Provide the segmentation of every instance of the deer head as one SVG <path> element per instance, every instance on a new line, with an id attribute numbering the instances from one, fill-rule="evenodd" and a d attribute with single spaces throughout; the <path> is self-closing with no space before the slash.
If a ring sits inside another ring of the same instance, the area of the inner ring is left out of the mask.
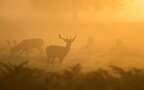
<path id="1" fill-rule="evenodd" d="M 7 43 L 10 49 L 15 48 L 13 47 L 17 46 L 17 42 L 18 41 L 14 40 L 11 42 L 10 40 L 6 40 Z"/>
<path id="2" fill-rule="evenodd" d="M 60 34 L 59 33 L 59 38 L 63 40 L 66 44 L 66 47 L 69 48 L 71 47 L 72 42 L 74 42 L 77 36 L 76 35 L 72 38 L 65 38 Z"/>

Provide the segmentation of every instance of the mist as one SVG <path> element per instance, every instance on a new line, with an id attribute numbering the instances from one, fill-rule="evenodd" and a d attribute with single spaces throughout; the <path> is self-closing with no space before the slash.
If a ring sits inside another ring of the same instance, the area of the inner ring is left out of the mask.
<path id="1" fill-rule="evenodd" d="M 94 5 L 90 4 L 91 5 L 84 5 L 89 1 L 82 2 L 82 6 L 79 2 L 70 1 L 72 0 L 67 1 L 63 0 L 62 2 L 56 2 L 49 0 L 36 1 L 32 0 L 8 0 L 4 1 L 0 1 L 1 4 L 0 9 L 0 37 L 1 43 L 6 45 L 5 40 L 9 40 L 11 41 L 16 40 L 18 43 L 25 39 L 36 38 L 40 38 L 44 40 L 44 48 L 50 45 L 66 45 L 63 41 L 59 39 L 58 34 L 62 34 L 65 37 L 71 38 L 77 34 L 77 38 L 73 44 L 70 52 L 65 61 L 69 59 L 68 63 L 83 63 L 87 67 L 104 66 L 108 64 L 114 64 L 128 66 L 138 66 L 142 67 L 143 63 L 143 54 L 144 50 L 143 46 L 144 44 L 142 40 L 144 39 L 143 31 L 144 27 L 143 6 L 141 3 L 141 0 L 136 0 L 132 2 L 127 2 L 125 1 L 125 5 L 120 8 L 116 3 L 109 3 L 108 6 L 106 2 L 103 7 L 94 7 L 99 4 Z M 92 43 L 91 47 L 87 48 L 90 36 L 92 39 Z M 116 47 L 117 40 L 121 40 L 122 42 L 120 46 Z M 115 46 L 117 50 L 112 50 Z M 117 51 L 117 55 L 115 55 L 116 53 Z M 73 61 L 73 59 L 77 59 Z"/>

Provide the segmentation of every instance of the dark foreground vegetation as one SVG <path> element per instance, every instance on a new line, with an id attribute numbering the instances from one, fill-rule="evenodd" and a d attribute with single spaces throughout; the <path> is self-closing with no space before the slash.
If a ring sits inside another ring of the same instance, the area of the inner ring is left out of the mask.
<path id="1" fill-rule="evenodd" d="M 79 64 L 69 68 L 61 72 L 50 72 L 38 69 L 35 69 L 27 66 L 28 62 L 26 61 L 18 65 L 14 65 L 9 63 L 0 63 L 0 90 L 144 90 L 144 70 L 140 69 L 132 68 L 134 69 L 125 70 L 121 68 L 114 66 L 110 66 L 109 69 L 105 70 L 106 69 L 97 69 L 96 71 L 85 73 L 81 72 L 81 65 L 79 65 Z"/>

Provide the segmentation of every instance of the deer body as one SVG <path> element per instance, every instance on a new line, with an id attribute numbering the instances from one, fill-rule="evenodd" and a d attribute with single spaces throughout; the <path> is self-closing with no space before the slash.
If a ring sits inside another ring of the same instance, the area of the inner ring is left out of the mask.
<path id="1" fill-rule="evenodd" d="M 33 48 L 38 49 L 40 50 L 44 44 L 43 40 L 41 39 L 26 39 L 24 40 L 23 40 L 19 43 L 15 45 L 15 46 L 11 48 L 11 52 L 14 53 L 22 53 L 26 52 L 31 49 L 35 49 Z"/>
<path id="2" fill-rule="evenodd" d="M 57 57 L 60 61 L 61 63 L 63 60 L 69 52 L 70 51 L 72 42 L 74 41 L 76 37 L 75 37 L 72 39 L 66 39 L 59 35 L 59 38 L 63 40 L 64 40 L 64 41 L 66 44 L 66 46 L 62 46 L 54 45 L 49 46 L 46 48 L 46 52 L 48 57 L 48 62 L 54 63 L 53 62 Z"/>

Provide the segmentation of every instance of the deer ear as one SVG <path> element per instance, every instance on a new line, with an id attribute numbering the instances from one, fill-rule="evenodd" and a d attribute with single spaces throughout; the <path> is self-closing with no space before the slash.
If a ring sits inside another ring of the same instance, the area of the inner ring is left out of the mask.
<path id="1" fill-rule="evenodd" d="M 6 40 L 7 43 L 10 48 L 14 47 L 13 46 L 10 40 Z"/>
<path id="2" fill-rule="evenodd" d="M 11 42 L 9 40 L 5 40 L 8 45 L 11 46 Z"/>

